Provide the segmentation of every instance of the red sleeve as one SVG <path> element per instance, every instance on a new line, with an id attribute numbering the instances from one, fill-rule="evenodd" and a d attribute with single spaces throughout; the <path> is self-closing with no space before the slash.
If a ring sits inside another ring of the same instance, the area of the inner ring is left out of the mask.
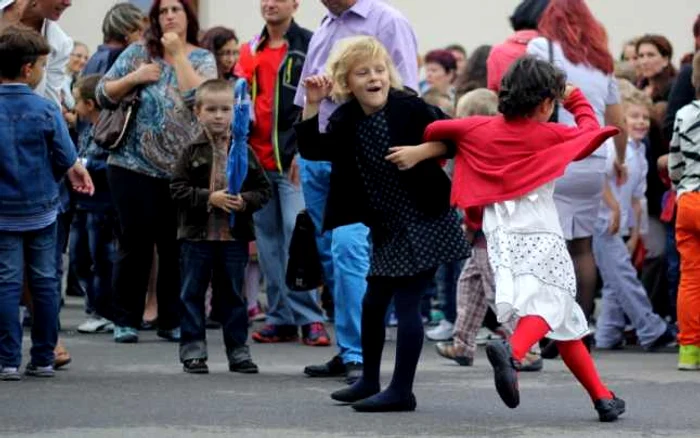
<path id="1" fill-rule="evenodd" d="M 593 109 L 583 93 L 578 89 L 576 89 L 563 104 L 565 109 L 574 115 L 577 126 L 580 130 L 587 131 L 601 129 Z"/>
<path id="2" fill-rule="evenodd" d="M 246 44 L 241 45 L 239 58 L 235 66 L 233 71 L 234 75 L 240 78 L 244 78 L 249 82 L 252 80 L 255 69 L 255 59 L 251 51 L 249 43 L 244 43 Z"/>
<path id="3" fill-rule="evenodd" d="M 424 141 L 428 142 L 433 141 L 441 141 L 450 140 L 458 142 L 468 129 L 470 124 L 468 118 L 464 119 L 440 120 L 429 124 L 425 130 L 424 135 Z"/>

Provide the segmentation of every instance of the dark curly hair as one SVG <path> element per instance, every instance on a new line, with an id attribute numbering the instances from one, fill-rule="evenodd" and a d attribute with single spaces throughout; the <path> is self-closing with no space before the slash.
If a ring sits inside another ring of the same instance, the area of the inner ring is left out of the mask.
<path id="1" fill-rule="evenodd" d="M 499 95 L 499 111 L 507 119 L 529 117 L 541 103 L 548 99 L 559 99 L 563 96 L 566 86 L 566 77 L 564 73 L 549 63 L 530 56 L 523 56 L 513 63 L 502 79 Z"/>

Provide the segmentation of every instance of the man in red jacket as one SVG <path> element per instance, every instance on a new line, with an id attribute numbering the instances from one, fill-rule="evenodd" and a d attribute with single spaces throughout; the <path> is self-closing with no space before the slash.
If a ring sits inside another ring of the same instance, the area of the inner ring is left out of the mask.
<path id="1" fill-rule="evenodd" d="M 266 24 L 260 35 L 241 47 L 240 58 L 235 68 L 235 75 L 247 79 L 251 88 L 254 107 L 254 122 L 249 142 L 272 184 L 273 194 L 269 203 L 254 216 L 257 247 L 262 271 L 266 281 L 266 290 L 269 306 L 265 327 L 253 333 L 252 340 L 262 343 L 296 341 L 300 325 L 304 344 L 316 346 L 330 346 L 330 338 L 323 325 L 323 315 L 315 292 L 292 293 L 285 284 L 285 270 L 287 265 L 289 246 L 297 215 L 305 206 L 299 183 L 296 162 L 297 148 L 293 125 L 302 110 L 294 105 L 294 99 L 312 32 L 296 24 L 293 17 L 299 5 L 299 0 L 261 0 L 261 12 Z"/>

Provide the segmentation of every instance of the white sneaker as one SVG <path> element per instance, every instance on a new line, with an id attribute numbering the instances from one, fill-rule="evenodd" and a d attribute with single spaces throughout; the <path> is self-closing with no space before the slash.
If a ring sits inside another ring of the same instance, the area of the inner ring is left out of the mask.
<path id="1" fill-rule="evenodd" d="M 437 326 L 430 330 L 426 331 L 426 336 L 429 340 L 436 341 L 446 341 L 452 339 L 454 329 L 454 325 L 448 321 L 443 319 Z"/>
<path id="2" fill-rule="evenodd" d="M 477 345 L 486 345 L 490 341 L 503 339 L 502 336 L 496 333 L 485 327 L 479 328 L 479 330 L 475 339 Z"/>
<path id="3" fill-rule="evenodd" d="M 98 317 L 91 317 L 77 328 L 78 332 L 83 333 L 106 333 L 113 332 L 114 328 L 114 324 L 110 321 L 104 318 Z"/>

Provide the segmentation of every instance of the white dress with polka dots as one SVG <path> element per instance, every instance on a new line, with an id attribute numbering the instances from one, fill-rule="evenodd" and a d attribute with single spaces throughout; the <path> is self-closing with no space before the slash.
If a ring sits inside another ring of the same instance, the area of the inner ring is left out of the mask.
<path id="1" fill-rule="evenodd" d="M 588 334 L 588 326 L 584 313 L 576 301 L 576 282 L 574 268 L 566 246 L 553 198 L 554 182 L 541 187 L 521 198 L 489 205 L 485 208 L 483 226 L 487 241 L 489 260 L 495 275 L 496 293 L 496 304 L 499 321 L 506 322 L 517 316 L 535 315 L 543 318 L 550 326 L 549 338 L 563 341 L 580 339 Z"/>

